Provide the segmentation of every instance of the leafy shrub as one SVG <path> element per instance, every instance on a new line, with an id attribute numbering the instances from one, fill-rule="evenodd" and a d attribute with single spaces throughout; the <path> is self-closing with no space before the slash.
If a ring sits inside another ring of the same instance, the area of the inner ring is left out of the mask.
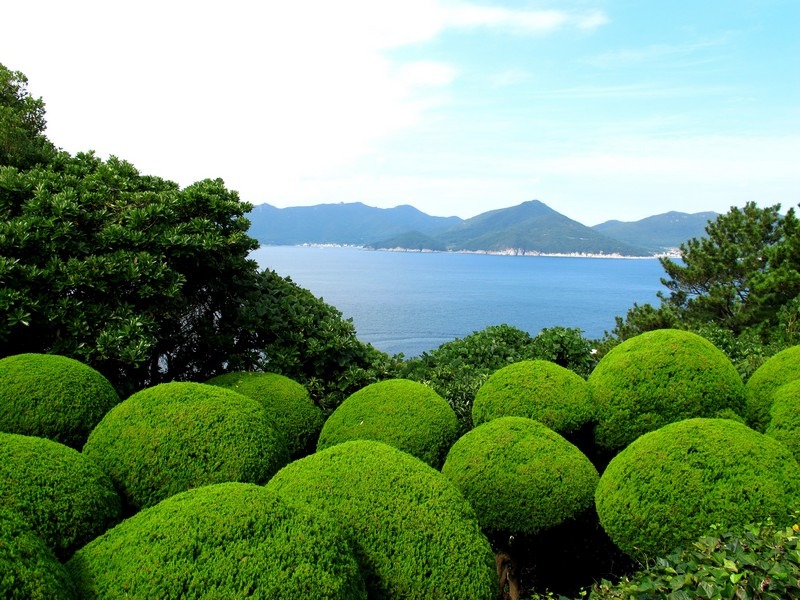
<path id="1" fill-rule="evenodd" d="M 111 477 L 126 503 L 126 508 L 134 511 L 154 504 L 170 496 L 193 487 L 230 481 L 263 483 L 287 461 L 287 455 L 284 439 L 274 430 L 260 403 L 236 392 L 215 386 L 197 383 L 172 382 L 145 389 L 135 394 L 109 412 L 91 434 L 84 448 L 84 453 L 99 464 Z"/>
<path id="2" fill-rule="evenodd" d="M 533 355 L 536 359 L 549 361 L 570 370 L 583 377 L 588 377 L 595 365 L 595 359 L 593 355 L 593 343 L 582 337 L 581 329 L 574 328 L 557 327 L 543 328 L 532 340 Z"/>
<path id="3" fill-rule="evenodd" d="M 301 500 L 315 507 L 326 509 L 343 527 L 354 546 L 371 599 L 408 598 L 447 598 L 494 599 L 497 583 L 494 560 L 489 543 L 480 530 L 473 510 L 455 487 L 441 474 L 418 459 L 380 442 L 357 440 L 342 443 L 291 463 L 274 476 L 266 486 L 291 499 Z"/>
<path id="4" fill-rule="evenodd" d="M 769 522 L 764 525 L 748 525 L 740 532 L 720 531 L 719 527 L 712 527 L 711 531 L 692 544 L 656 560 L 654 565 L 615 584 L 605 581 L 595 585 L 590 595 L 591 600 L 631 599 L 643 600 L 711 598 L 722 600 L 738 600 L 744 598 L 800 598 L 800 539 L 795 525 L 782 529 Z"/>
<path id="5" fill-rule="evenodd" d="M 315 598 L 348 599 L 367 598 L 356 562 L 336 524 L 322 513 L 305 506 L 291 504 L 263 487 L 241 483 L 224 483 L 199 488 L 178 494 L 130 518 L 77 552 L 67 565 L 83 598 L 226 598 L 255 596 L 278 599 Z"/>
<path id="6" fill-rule="evenodd" d="M 481 526 L 485 531 L 534 534 L 572 518 L 591 506 L 598 481 L 598 473 L 589 460 L 573 445 L 541 423 L 523 417 L 501 417 L 480 425 L 457 441 L 451 448 L 441 472 L 457 486 L 476 511 Z"/>
<path id="7" fill-rule="evenodd" d="M 302 385 L 287 377 L 273 373 L 235 372 L 213 377 L 207 383 L 236 391 L 257 401 L 263 405 L 268 415 L 275 425 L 276 430 L 284 436 L 289 454 L 293 456 L 305 451 L 318 435 L 324 423 L 324 417 L 320 408 L 313 403 L 308 392 Z"/>
<path id="8" fill-rule="evenodd" d="M 792 452 L 796 459 L 800 460 L 800 379 L 790 382 L 780 387 L 772 394 L 773 400 L 770 412 L 771 418 L 765 432 L 769 436 L 781 442 Z"/>
<path id="9" fill-rule="evenodd" d="M 504 324 L 490 327 L 444 344 L 431 352 L 406 361 L 400 371 L 402 377 L 428 384 L 451 404 L 465 432 L 472 428 L 471 414 L 473 401 L 478 390 L 492 373 L 499 369 L 520 361 L 539 359 L 548 360 L 587 376 L 592 364 L 591 351 L 588 341 L 582 338 L 580 330 L 557 327 L 544 329 L 534 338 L 524 331 L 509 325 Z"/>
<path id="10" fill-rule="evenodd" d="M 450 447 L 457 437 L 458 425 L 454 412 L 445 400 L 429 387 L 413 381 L 394 379 L 371 384 L 351 395 L 335 410 L 324 424 L 318 444 L 320 450 L 348 440 L 363 439 L 381 441 L 419 458 L 435 468 L 440 468 Z"/>
<path id="11" fill-rule="evenodd" d="M 740 415 L 744 408 L 744 386 L 738 373 L 727 357 L 704 338 L 686 331 L 672 330 L 655 330 L 632 338 L 617 346 L 602 358 L 588 380 L 596 407 L 597 421 L 595 440 L 600 447 L 613 450 L 621 449 L 641 435 L 673 422 L 694 417 L 715 417 L 721 411 L 729 409 Z"/>
<path id="12" fill-rule="evenodd" d="M 758 431 L 764 431 L 770 420 L 770 409 L 773 399 L 773 394 L 780 386 L 800 378 L 800 344 L 781 351 L 766 360 L 751 376 L 745 385 L 746 397 L 745 417 L 749 425 Z"/>
<path id="13" fill-rule="evenodd" d="M 19 354 L 0 359 L 0 431 L 47 438 L 80 450 L 92 429 L 113 406 L 119 403 L 120 399 L 108 380 L 95 370 L 76 360 L 62 356 L 39 354 Z"/>
<path id="14" fill-rule="evenodd" d="M 561 433 L 573 432 L 590 422 L 595 414 L 587 382 L 575 373 L 552 362 L 540 360 L 517 362 L 496 371 L 479 390 L 475 398 L 472 411 L 473 424 L 479 425 L 497 417 L 510 416 L 525 417 L 539 421 L 554 431 Z"/>
<path id="15" fill-rule="evenodd" d="M 74 597 L 74 586 L 65 568 L 58 560 L 42 539 L 33 532 L 28 524 L 19 513 L 0 504 L 0 597 L 12 600 L 68 600 Z"/>
<path id="16" fill-rule="evenodd" d="M 121 516 L 120 499 L 107 475 L 89 459 L 75 450 L 47 439 L 15 434 L 0 433 L 0 505 L 14 509 L 27 520 L 32 528 L 59 558 L 63 558 L 113 525 Z"/>
<path id="17" fill-rule="evenodd" d="M 600 480 L 595 499 L 600 522 L 611 538 L 621 549 L 632 556 L 662 554 L 703 534 L 710 524 L 717 523 L 726 530 L 734 530 L 747 524 L 789 514 L 800 501 L 800 468 L 788 449 L 779 442 L 732 420 L 696 418 L 674 423 L 642 436 L 611 460 Z"/>

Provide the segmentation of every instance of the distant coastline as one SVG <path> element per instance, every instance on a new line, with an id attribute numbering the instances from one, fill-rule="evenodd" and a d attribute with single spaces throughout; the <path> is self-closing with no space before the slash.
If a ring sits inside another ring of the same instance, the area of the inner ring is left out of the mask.
<path id="1" fill-rule="evenodd" d="M 626 255 L 615 253 L 583 253 L 579 252 L 565 253 L 549 253 L 511 248 L 497 251 L 485 250 L 440 250 L 405 248 L 400 247 L 388 248 L 378 248 L 360 245 L 325 243 L 304 243 L 287 246 L 301 247 L 330 248 L 349 248 L 361 250 L 382 252 L 453 254 L 465 254 L 503 256 L 548 257 L 563 258 L 588 258 L 595 259 L 599 258 L 614 259 L 649 260 L 663 258 L 681 258 L 680 250 L 676 249 L 671 251 L 644 256 Z M 286 246 L 282 244 L 261 244 L 265 246 Z"/>

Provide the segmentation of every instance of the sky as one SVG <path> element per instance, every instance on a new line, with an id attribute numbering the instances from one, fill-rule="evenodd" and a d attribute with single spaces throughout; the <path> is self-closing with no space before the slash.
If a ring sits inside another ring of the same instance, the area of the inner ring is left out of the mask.
<path id="1" fill-rule="evenodd" d="M 186 184 L 218 176 L 245 201 L 281 207 L 354 201 L 385 208 L 408 203 L 431 215 L 468 217 L 535 199 L 588 226 L 612 219 L 632 221 L 669 211 L 721 213 L 750 201 L 787 208 L 800 203 L 800 0 L 317 0 L 207 1 L 6 1 L 1 10 L 0 63 L 29 77 L 29 93 L 46 101 L 49 140 L 70 153 L 89 150 L 126 159 L 143 172 Z"/>

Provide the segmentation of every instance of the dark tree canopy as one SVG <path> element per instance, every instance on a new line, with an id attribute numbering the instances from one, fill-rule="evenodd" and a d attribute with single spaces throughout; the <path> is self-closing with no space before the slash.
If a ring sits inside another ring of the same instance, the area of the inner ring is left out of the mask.
<path id="1" fill-rule="evenodd" d="M 173 182 L 140 174 L 131 164 L 113 157 L 104 162 L 89 152 L 72 157 L 62 152 L 49 165 L 21 171 L 11 168 L 0 169 L 0 306 L 8 317 L 0 326 L 0 351 L 3 355 L 24 352 L 51 352 L 75 357 L 105 373 L 114 383 L 135 382 L 135 387 L 175 378 L 206 377 L 215 373 L 237 348 L 237 325 L 240 297 L 256 281 L 257 267 L 247 256 L 257 243 L 247 235 L 248 221 L 242 216 L 250 208 L 219 180 L 204 180 L 181 190 Z"/>
<path id="2" fill-rule="evenodd" d="M 737 333 L 750 326 L 774 319 L 778 309 L 800 293 L 800 275 L 795 247 L 798 225 L 793 209 L 782 216 L 779 205 L 762 208 L 751 202 L 741 209 L 735 207 L 708 224 L 705 237 L 692 239 L 682 245 L 683 265 L 668 258 L 660 259 L 668 277 L 661 280 L 671 293 L 665 300 L 667 304 L 681 311 L 684 318 L 697 323 L 713 321 Z"/>
<path id="3" fill-rule="evenodd" d="M 54 148 L 44 135 L 46 125 L 44 104 L 41 98 L 33 98 L 27 90 L 28 81 L 25 75 L 20 72 L 10 70 L 0 63 L 0 166 L 12 166 L 20 168 L 27 168 L 39 163 L 47 162 L 54 152 Z"/>

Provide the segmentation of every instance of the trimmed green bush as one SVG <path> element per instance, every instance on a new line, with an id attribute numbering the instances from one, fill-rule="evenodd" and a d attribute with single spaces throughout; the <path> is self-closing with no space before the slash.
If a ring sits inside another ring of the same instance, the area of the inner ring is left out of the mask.
<path id="1" fill-rule="evenodd" d="M 588 380 L 596 408 L 595 442 L 601 447 L 610 450 L 622 449 L 643 434 L 680 420 L 696 417 L 714 418 L 727 408 L 741 415 L 744 409 L 744 386 L 738 373 L 728 358 L 712 344 L 698 335 L 685 331 L 665 329 L 647 332 L 621 343 L 602 358 Z"/>
<path id="2" fill-rule="evenodd" d="M 781 351 L 766 360 L 751 376 L 748 380 L 745 387 L 746 395 L 746 407 L 744 415 L 748 423 L 753 429 L 764 432 L 770 420 L 770 410 L 773 400 L 773 393 L 783 385 L 800 378 L 800 344 Z"/>
<path id="3" fill-rule="evenodd" d="M 47 439 L 0 432 L 0 506 L 14 509 L 27 520 L 33 530 L 59 558 L 68 557 L 77 549 L 115 524 L 121 517 L 121 503 L 110 479 L 95 463 L 74 449 Z"/>
<path id="4" fill-rule="evenodd" d="M 42 539 L 33 532 L 28 524 L 19 513 L 6 507 L 0 506 L 0 597 L 12 600 L 69 600 L 75 597 L 74 586 L 65 568 L 58 560 Z"/>
<path id="5" fill-rule="evenodd" d="M 418 382 L 400 379 L 393 379 L 371 384 L 352 394 L 333 412 L 324 425 L 318 441 L 318 451 L 345 441 L 360 439 L 381 441 L 419 458 L 435 468 L 440 467 L 448 450 L 458 436 L 458 422 L 453 410 L 447 402 L 432 389 Z"/>
<path id="6" fill-rule="evenodd" d="M 370 599 L 416 598 L 435 599 L 495 599 L 497 583 L 493 554 L 488 541 L 481 532 L 473 510 L 455 487 L 440 473 L 417 458 L 380 442 L 357 440 L 342 443 L 289 464 L 272 478 L 266 486 L 293 500 L 301 500 L 314 507 L 327 510 L 343 528 L 354 546 Z"/>
<path id="7" fill-rule="evenodd" d="M 251 372 L 236 372 L 221 375 L 210 379 L 207 383 L 236 391 L 261 403 L 274 423 L 276 430 L 284 436 L 290 457 L 303 453 L 313 444 L 325 421 L 321 408 L 315 405 L 305 387 L 290 378 L 275 373 Z"/>
<path id="8" fill-rule="evenodd" d="M 561 436 L 539 422 L 521 417 L 501 417 L 480 425 L 459 439 L 452 447 L 441 472 L 455 484 L 474 508 L 484 531 L 533 534 L 564 522 L 591 507 L 599 477 L 596 469 L 584 454 Z"/>
<path id="9" fill-rule="evenodd" d="M 781 443 L 732 420 L 696 418 L 671 424 L 641 437 L 612 459 L 600 480 L 595 499 L 600 523 L 614 542 L 629 555 L 636 557 L 661 555 L 704 534 L 711 524 L 719 524 L 724 530 L 735 531 L 749 523 L 790 515 L 800 502 L 800 467 L 788 449 Z"/>
<path id="10" fill-rule="evenodd" d="M 110 411 L 92 432 L 84 448 L 84 453 L 98 463 L 111 477 L 121 494 L 128 510 L 135 511 L 152 505 L 179 492 L 198 486 L 231 481 L 263 483 L 288 460 L 284 439 L 274 429 L 261 404 L 234 391 L 206 384 L 183 382 L 159 384 L 136 393 Z"/>
<path id="11" fill-rule="evenodd" d="M 571 433 L 590 422 L 594 416 L 594 409 L 587 382 L 577 374 L 552 362 L 542 360 L 521 361 L 498 370 L 485 382 L 476 395 L 472 410 L 473 422 L 476 426 L 495 418 L 509 416 L 525 417 L 539 421 L 557 433 Z"/>
<path id="12" fill-rule="evenodd" d="M 300 598 L 365 599 L 366 594 L 357 563 L 337 525 L 325 514 L 303 505 L 289 503 L 263 487 L 244 483 L 224 483 L 193 489 L 176 495 L 133 516 L 77 552 L 67 565 L 82 598 L 231 598 L 252 597 L 293 600 Z"/>
<path id="13" fill-rule="evenodd" d="M 765 433 L 787 446 L 794 456 L 800 461 L 800 379 L 790 382 L 780 387 L 772 394 L 773 400 L 770 412 L 771 419 Z"/>
<path id="14" fill-rule="evenodd" d="M 40 354 L 20 354 L 0 359 L 0 431 L 47 438 L 80 450 L 94 427 L 111 408 L 120 402 L 117 393 L 107 379 L 97 371 L 78 361 L 64 356 Z"/>

